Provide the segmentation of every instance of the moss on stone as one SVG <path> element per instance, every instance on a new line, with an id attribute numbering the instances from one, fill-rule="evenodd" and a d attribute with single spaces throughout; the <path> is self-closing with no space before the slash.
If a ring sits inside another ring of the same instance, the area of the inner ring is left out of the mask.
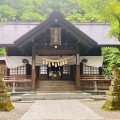
<path id="1" fill-rule="evenodd" d="M 8 94 L 4 94 L 4 95 L 3 97 L 3 93 L 1 96 L 0 94 L 0 111 L 9 111 L 13 109 L 14 109 L 14 108 L 12 104 L 10 99 L 10 95 Z"/>
<path id="2" fill-rule="evenodd" d="M 104 104 L 101 108 L 102 109 L 110 111 L 111 110 L 120 110 L 120 101 L 115 101 L 111 100 L 113 101 L 109 100 L 106 100 Z"/>
<path id="3" fill-rule="evenodd" d="M 110 100 L 106 100 L 104 104 L 104 105 L 100 108 L 106 110 L 111 110 L 109 109 L 111 105 L 112 104 Z"/>
<path id="4" fill-rule="evenodd" d="M 3 76 L 6 70 L 7 70 L 6 66 L 2 66 L 4 65 L 0 66 L 0 111 L 9 111 L 14 108 L 11 102 L 10 98 L 10 94 L 8 93 L 7 92 L 8 88 L 6 86 L 5 82 L 3 80 Z"/>

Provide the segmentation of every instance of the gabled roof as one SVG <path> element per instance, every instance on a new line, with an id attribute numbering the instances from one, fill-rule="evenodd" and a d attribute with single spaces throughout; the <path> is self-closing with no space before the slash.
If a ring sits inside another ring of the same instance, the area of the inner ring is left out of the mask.
<path id="1" fill-rule="evenodd" d="M 51 26 L 55 24 L 56 20 L 55 22 L 56 18 L 58 20 L 57 22 L 61 27 L 65 29 L 70 33 L 77 38 L 78 42 L 78 43 L 82 43 L 84 45 L 89 49 L 98 44 L 97 43 L 96 41 L 95 41 L 83 32 L 68 21 L 64 19 L 63 15 L 58 11 L 53 11 L 48 18 L 49 19 L 46 19 L 43 23 L 39 24 L 28 32 L 19 38 L 15 41 L 14 40 L 14 44 L 20 48 L 21 47 L 25 44 L 31 41 L 34 41 L 34 38 L 38 36 L 39 34 L 43 32 L 47 29 L 51 27 Z"/>
<path id="2" fill-rule="evenodd" d="M 109 24 L 110 23 L 73 23 L 71 24 L 70 22 L 66 21 L 62 15 L 59 18 L 60 12 L 59 15 L 55 14 L 50 16 L 46 21 L 42 23 L 35 22 L 5 22 L 0 24 L 0 46 L 6 46 L 10 45 L 10 46 L 14 45 L 14 40 L 16 44 L 16 46 L 19 42 L 18 41 L 22 42 L 22 39 L 24 39 L 28 37 L 30 33 L 32 33 L 38 30 L 39 31 L 38 33 L 42 32 L 44 30 L 41 30 L 42 26 L 44 26 L 48 27 L 48 25 L 46 25 L 47 21 L 51 21 L 49 22 L 49 27 L 51 22 L 51 25 L 54 21 L 53 20 L 58 17 L 59 19 L 60 24 L 64 27 L 66 28 L 64 29 L 69 29 L 69 31 L 73 32 L 71 29 L 70 31 L 71 27 L 74 30 L 75 34 L 77 30 L 77 35 L 79 32 L 79 37 L 85 36 L 86 40 L 86 42 L 91 41 L 96 44 L 94 41 L 96 41 L 98 44 L 98 46 L 120 46 L 120 42 L 118 42 L 116 38 L 110 38 L 108 35 L 109 29 L 110 31 Z M 31 38 L 29 37 L 30 39 L 28 40 L 32 40 Z M 63 25 L 66 24 L 66 26 Z M 27 42 L 26 39 L 25 41 Z"/>
<path id="3" fill-rule="evenodd" d="M 105 46 L 120 45 L 120 42 L 117 41 L 117 38 L 110 38 L 108 35 L 109 29 L 110 31 L 109 24 L 110 23 L 85 23 L 81 22 L 83 23 L 71 23 L 75 26 L 90 37 L 97 42 L 99 46 Z M 5 23 L 1 23 L 0 30 L 0 45 L 6 46 L 9 45 L 13 46 L 11 45 L 15 44 L 13 42 L 22 36 L 26 33 L 28 32 L 39 24 L 40 24 L 42 23 L 34 22 L 36 23 L 32 22 L 7 22 Z"/>

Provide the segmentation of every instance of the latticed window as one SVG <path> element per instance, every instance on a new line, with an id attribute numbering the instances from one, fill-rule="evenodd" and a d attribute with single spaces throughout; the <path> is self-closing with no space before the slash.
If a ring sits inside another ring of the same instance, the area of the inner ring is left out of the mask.
<path id="1" fill-rule="evenodd" d="M 26 75 L 26 66 L 19 66 L 21 67 L 11 68 L 10 69 L 10 75 Z"/>
<path id="2" fill-rule="evenodd" d="M 40 74 L 47 74 L 47 65 L 43 65 L 41 66 L 40 67 Z"/>
<path id="3" fill-rule="evenodd" d="M 70 74 L 70 65 L 64 65 L 63 68 L 63 74 Z"/>
<path id="4" fill-rule="evenodd" d="M 99 68 L 97 67 L 88 66 L 84 64 L 83 65 L 83 74 L 99 74 Z"/>

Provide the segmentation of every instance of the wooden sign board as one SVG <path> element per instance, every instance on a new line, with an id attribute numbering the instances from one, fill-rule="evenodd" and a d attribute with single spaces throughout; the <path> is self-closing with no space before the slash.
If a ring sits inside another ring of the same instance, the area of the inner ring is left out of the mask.
<path id="1" fill-rule="evenodd" d="M 61 28 L 50 28 L 50 45 L 61 45 Z"/>

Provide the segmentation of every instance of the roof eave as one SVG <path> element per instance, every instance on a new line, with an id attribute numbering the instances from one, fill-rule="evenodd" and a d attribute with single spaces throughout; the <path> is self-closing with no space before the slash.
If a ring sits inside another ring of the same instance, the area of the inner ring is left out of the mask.
<path id="1" fill-rule="evenodd" d="M 96 46 L 103 47 L 120 47 L 120 44 L 99 44 Z"/>
<path id="2" fill-rule="evenodd" d="M 0 44 L 1 47 L 12 47 L 13 46 L 14 48 L 15 44 Z"/>

